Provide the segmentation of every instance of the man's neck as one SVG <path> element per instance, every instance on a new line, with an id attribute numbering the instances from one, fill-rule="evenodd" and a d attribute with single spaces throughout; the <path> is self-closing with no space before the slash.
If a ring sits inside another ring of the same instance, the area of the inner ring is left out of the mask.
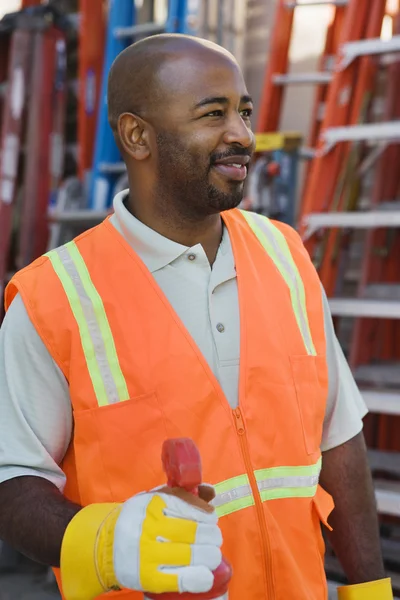
<path id="1" fill-rule="evenodd" d="M 191 221 L 185 220 L 179 217 L 175 218 L 170 213 L 167 219 L 161 215 L 156 214 L 151 210 L 149 205 L 143 204 L 138 205 L 132 202 L 131 198 L 127 198 L 125 205 L 128 210 L 141 222 L 161 235 L 177 243 L 190 247 L 201 244 L 211 265 L 214 263 L 222 237 L 223 225 L 220 214 L 216 214 L 208 216 L 201 220 Z"/>

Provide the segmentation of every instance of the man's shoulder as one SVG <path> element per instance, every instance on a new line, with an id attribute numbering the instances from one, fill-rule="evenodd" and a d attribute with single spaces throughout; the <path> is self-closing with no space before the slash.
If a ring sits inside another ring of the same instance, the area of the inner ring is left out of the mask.
<path id="1" fill-rule="evenodd" d="M 56 257 L 62 255 L 64 250 L 73 244 L 76 246 L 95 245 L 100 243 L 100 236 L 95 234 L 102 229 L 103 222 L 101 224 L 86 230 L 72 240 L 55 248 L 50 250 L 45 254 L 39 257 L 26 266 L 18 270 L 12 277 L 5 289 L 4 298 L 6 310 L 8 310 L 15 297 L 19 294 L 22 296 L 23 302 L 27 308 L 29 314 L 29 302 L 31 297 L 35 295 L 35 290 L 40 292 L 41 296 L 56 274 L 57 262 Z"/>

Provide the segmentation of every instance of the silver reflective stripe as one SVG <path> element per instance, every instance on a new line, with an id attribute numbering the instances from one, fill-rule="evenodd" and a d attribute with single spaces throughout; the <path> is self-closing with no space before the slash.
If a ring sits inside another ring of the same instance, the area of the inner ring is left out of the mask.
<path id="1" fill-rule="evenodd" d="M 319 478 L 316 474 L 312 476 L 294 476 L 275 478 L 271 478 L 262 480 L 257 482 L 259 490 L 261 491 L 269 489 L 288 488 L 298 488 L 313 487 L 318 484 Z"/>
<path id="2" fill-rule="evenodd" d="M 215 508 L 219 507 L 224 505 L 247 497 L 251 497 L 252 493 L 250 485 L 244 485 L 233 489 L 216 495 L 212 503 Z"/>
<path id="3" fill-rule="evenodd" d="M 115 403 L 119 401 L 119 396 L 116 384 L 113 377 L 107 357 L 106 349 L 96 316 L 93 304 L 91 299 L 85 290 L 82 280 L 69 252 L 67 246 L 63 246 L 55 250 L 72 282 L 78 295 L 93 346 L 95 357 L 108 399 L 108 403 Z"/>

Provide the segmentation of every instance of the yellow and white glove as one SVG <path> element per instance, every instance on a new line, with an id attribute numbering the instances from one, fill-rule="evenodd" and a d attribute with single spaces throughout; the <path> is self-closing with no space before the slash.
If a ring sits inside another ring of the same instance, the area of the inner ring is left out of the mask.
<path id="1" fill-rule="evenodd" d="M 343 586 L 338 588 L 338 600 L 393 600 L 393 592 L 390 578 L 383 579 L 359 584 Z"/>
<path id="2" fill-rule="evenodd" d="M 209 591 L 213 584 L 213 572 L 222 561 L 221 549 L 222 535 L 217 523 L 218 519 L 209 502 L 214 494 L 208 486 L 200 486 L 200 494 L 205 500 L 180 489 L 162 488 L 156 491 L 136 495 L 123 504 L 94 504 L 82 509 L 71 521 L 64 536 L 61 553 L 61 573 L 63 593 L 66 600 L 90 600 L 108 591 L 124 588 L 148 593 L 181 592 L 199 593 Z"/>

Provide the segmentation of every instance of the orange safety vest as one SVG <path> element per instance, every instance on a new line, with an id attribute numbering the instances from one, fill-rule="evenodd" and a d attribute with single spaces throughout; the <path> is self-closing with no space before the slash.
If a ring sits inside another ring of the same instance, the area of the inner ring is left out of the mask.
<path id="1" fill-rule="evenodd" d="M 327 590 L 323 561 L 324 547 L 321 529 L 333 507 L 332 498 L 317 484 L 321 465 L 320 444 L 328 390 L 323 311 L 319 278 L 295 230 L 255 214 L 234 210 L 221 214 L 230 236 L 236 264 L 240 312 L 240 364 L 239 407 L 232 411 L 209 365 L 143 262 L 108 220 L 34 262 L 14 277 L 6 289 L 6 308 L 19 291 L 34 326 L 69 383 L 74 419 L 73 438 L 61 466 L 67 477 L 65 496 L 77 503 L 121 502 L 141 491 L 163 484 L 165 480 L 160 459 L 161 445 L 166 438 L 188 436 L 199 446 L 203 464 L 204 481 L 214 484 L 217 492 L 215 504 L 224 538 L 223 550 L 235 570 L 229 591 L 229 600 L 326 600 Z M 131 591 L 113 592 L 110 597 L 138 600 L 142 595 Z"/>

